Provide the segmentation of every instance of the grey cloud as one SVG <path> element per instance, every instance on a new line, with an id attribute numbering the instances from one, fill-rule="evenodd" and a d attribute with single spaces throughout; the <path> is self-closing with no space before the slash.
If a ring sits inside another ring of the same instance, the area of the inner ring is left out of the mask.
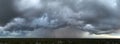
<path id="1" fill-rule="evenodd" d="M 7 24 L 1 28 L 3 29 L 1 30 L 3 30 L 8 33 L 14 33 L 12 34 L 7 34 L 9 35 L 16 36 L 22 35 L 22 33 L 26 34 L 22 36 L 29 36 L 34 35 L 34 37 L 52 37 L 49 35 L 51 35 L 53 31 L 59 30 L 61 29 L 66 30 L 70 30 L 69 32 L 73 31 L 72 30 L 72 28 L 75 32 L 73 33 L 82 32 L 80 33 L 81 35 L 83 34 L 82 31 L 86 31 L 90 33 L 97 34 L 105 34 L 112 33 L 117 30 L 118 30 L 120 26 L 119 21 L 120 23 L 119 14 L 119 1 L 117 4 L 117 2 L 113 0 L 110 1 L 106 0 L 108 1 L 102 0 L 37 0 L 31 1 L 33 0 L 29 0 L 23 1 L 25 0 L 21 0 L 19 1 L 15 1 L 15 8 L 14 8 L 17 12 L 17 16 L 16 14 L 14 15 L 15 14 L 10 15 L 11 17 L 7 19 L 3 19 L 7 21 Z M 116 3 L 116 6 L 111 5 L 113 4 Z M 72 35 L 71 36 L 71 37 L 75 35 L 74 34 Z M 8 35 L 5 33 L 6 34 L 3 34 L 4 35 Z M 9 16 L 8 14 L 5 15 L 7 15 Z M 12 19 L 14 20 L 9 20 Z M 3 33 L 4 32 L 0 32 L 2 33 Z M 2 16 L 1 18 L 2 20 Z M 3 35 L 1 34 L 1 36 Z M 29 3 L 26 3 L 27 2 Z M 19 13 L 21 14 L 18 14 Z M 66 28 L 67 27 L 69 28 Z"/>
<path id="2" fill-rule="evenodd" d="M 13 5 L 12 2 L 13 4 L 13 0 L 9 1 L 11 0 L 0 0 L 0 25 L 3 26 L 5 25 L 13 19 L 13 18 L 18 16 L 18 14 L 14 9 L 12 5 Z"/>

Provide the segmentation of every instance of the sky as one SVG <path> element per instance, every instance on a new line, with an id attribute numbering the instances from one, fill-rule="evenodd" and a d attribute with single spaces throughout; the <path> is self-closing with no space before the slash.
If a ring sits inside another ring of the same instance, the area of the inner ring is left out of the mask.
<path id="1" fill-rule="evenodd" d="M 3 38 L 120 38 L 119 32 L 120 30 L 120 11 L 119 13 L 120 1 L 118 0 L 14 0 L 6 1 L 2 0 L 1 2 L 0 0 L 0 37 Z"/>

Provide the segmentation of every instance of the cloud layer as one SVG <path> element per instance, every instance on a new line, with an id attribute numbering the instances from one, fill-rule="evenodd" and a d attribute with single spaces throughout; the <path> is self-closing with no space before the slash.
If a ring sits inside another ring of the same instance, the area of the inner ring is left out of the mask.
<path id="1" fill-rule="evenodd" d="M 1 26 L 0 30 L 1 36 L 12 37 L 27 37 L 31 36 L 36 37 L 42 37 L 40 38 L 47 37 L 52 37 L 59 36 L 55 34 L 60 31 L 56 31 L 58 30 L 68 30 L 68 35 L 66 36 L 64 35 L 61 37 L 69 37 L 67 36 L 73 37 L 82 37 L 82 36 L 84 32 L 88 32 L 94 34 L 108 34 L 116 32 L 118 30 L 119 30 L 120 25 L 119 7 L 119 2 L 116 0 L 110 0 L 112 1 L 106 0 L 24 0 L 13 0 L 12 3 L 13 5 L 12 9 L 14 10 L 13 14 L 6 14 L 4 15 L 5 17 L 0 17 L 0 22 Z M 73 32 L 69 34 L 72 30 Z M 0 15 L 2 16 L 2 12 Z M 6 16 L 8 18 L 5 18 Z M 77 34 L 79 33 L 80 35 Z M 13 10 L 9 10 L 11 11 Z M 11 13 L 13 12 L 9 12 Z M 3 19 L 3 23 L 2 21 Z M 3 25 L 5 26 L 2 26 Z M 56 35 L 53 35 L 54 34 Z"/>

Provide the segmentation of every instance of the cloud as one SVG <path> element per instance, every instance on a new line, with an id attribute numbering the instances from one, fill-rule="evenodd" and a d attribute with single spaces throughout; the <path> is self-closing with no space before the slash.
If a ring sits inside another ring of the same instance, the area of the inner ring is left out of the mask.
<path id="1" fill-rule="evenodd" d="M 35 37 L 42 37 L 40 38 L 47 37 L 76 37 L 78 38 L 83 36 L 81 35 L 85 35 L 86 32 L 89 32 L 89 34 L 110 34 L 116 32 L 118 30 L 119 30 L 120 25 L 119 12 L 119 3 L 115 0 L 110 0 L 112 1 L 106 0 L 74 0 L 24 0 L 15 0 L 17 1 L 12 1 L 15 3 L 11 6 L 15 6 L 7 12 L 12 11 L 14 11 L 9 13 L 14 13 L 12 14 L 5 14 L 5 17 L 1 17 L 0 18 L 1 20 L 0 21 L 1 25 L 3 24 L 5 25 L 0 27 L 1 32 L 0 33 L 1 36 L 16 37 L 30 37 L 28 36 Z M 0 12 L 1 13 L 0 15 L 2 16 L 2 13 Z M 15 10 L 17 12 L 14 12 Z M 3 23 L 2 21 L 3 19 Z M 6 18 L 7 17 L 9 18 Z M 62 35 L 63 34 L 65 35 Z"/>

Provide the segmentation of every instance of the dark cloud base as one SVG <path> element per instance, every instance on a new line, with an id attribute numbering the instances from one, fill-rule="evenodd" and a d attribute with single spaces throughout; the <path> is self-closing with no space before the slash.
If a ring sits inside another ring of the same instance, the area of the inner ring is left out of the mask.
<path id="1" fill-rule="evenodd" d="M 108 34 L 116 32 L 118 30 L 119 30 L 120 25 L 119 7 L 119 1 L 117 0 L 84 0 L 9 0 L 11 1 L 5 0 L 1 0 L 0 7 L 0 26 L 1 24 L 0 31 L 1 29 L 0 34 L 1 32 L 0 36 L 3 37 L 3 36 L 8 37 L 32 37 L 49 38 L 54 37 L 54 38 L 59 37 L 63 37 L 67 38 L 72 37 L 78 38 L 83 36 L 84 32 L 88 32 L 92 34 Z M 62 33 L 63 33 L 63 35 L 59 34 Z M 59 30 L 63 30 L 62 32 Z M 60 31 L 57 31 L 58 30 Z"/>

